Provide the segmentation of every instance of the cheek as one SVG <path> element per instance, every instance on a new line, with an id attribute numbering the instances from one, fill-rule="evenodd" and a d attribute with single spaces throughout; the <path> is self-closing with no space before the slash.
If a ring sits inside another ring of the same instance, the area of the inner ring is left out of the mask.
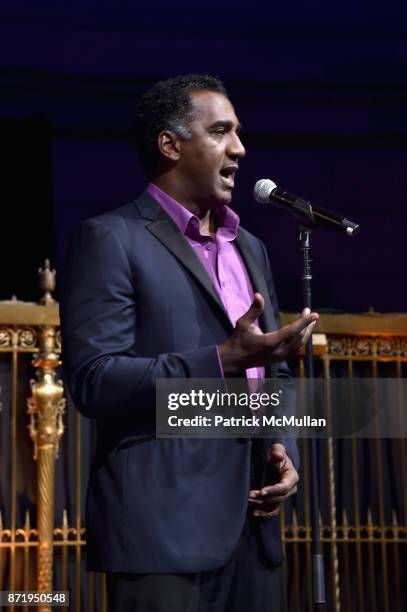
<path id="1" fill-rule="evenodd" d="M 184 173 L 191 177 L 196 181 L 203 183 L 212 177 L 213 181 L 219 174 L 222 163 L 222 154 L 213 146 L 207 146 L 200 149 L 194 148 L 195 149 L 185 150 L 182 159 L 182 165 Z"/>
<path id="2" fill-rule="evenodd" d="M 218 174 L 220 170 L 222 164 L 221 157 L 216 151 L 208 151 L 204 157 L 203 162 L 209 171 L 213 173 Z"/>
<path id="3" fill-rule="evenodd" d="M 193 162 L 193 166 L 194 170 L 198 176 L 197 178 L 201 177 L 202 180 L 207 180 L 216 176 L 219 172 L 219 165 L 213 157 L 213 156 L 205 154 L 207 155 L 201 155 L 196 157 Z"/>

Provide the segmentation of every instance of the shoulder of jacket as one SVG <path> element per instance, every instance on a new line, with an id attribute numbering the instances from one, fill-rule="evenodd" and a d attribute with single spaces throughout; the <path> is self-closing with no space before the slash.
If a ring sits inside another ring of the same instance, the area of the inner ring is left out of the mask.
<path id="1" fill-rule="evenodd" d="M 106 226 L 107 225 L 114 225 L 123 223 L 127 219 L 136 219 L 141 218 L 136 204 L 137 201 L 133 201 L 128 203 L 114 209 L 108 211 L 104 213 L 85 219 L 82 223 L 98 224 Z"/>

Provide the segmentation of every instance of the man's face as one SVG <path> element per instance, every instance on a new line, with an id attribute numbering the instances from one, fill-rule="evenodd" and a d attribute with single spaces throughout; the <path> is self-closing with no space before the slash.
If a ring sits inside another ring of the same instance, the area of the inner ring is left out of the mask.
<path id="1" fill-rule="evenodd" d="M 195 113 L 195 118 L 190 125 L 190 131 L 192 136 L 189 140 L 180 142 L 180 156 L 177 166 L 177 181 L 185 203 L 190 202 L 198 206 L 203 211 L 216 206 L 230 203 L 239 161 L 246 153 L 238 135 L 240 126 L 233 107 L 228 98 L 221 94 L 209 91 L 198 91 L 191 94 L 191 98 Z"/>

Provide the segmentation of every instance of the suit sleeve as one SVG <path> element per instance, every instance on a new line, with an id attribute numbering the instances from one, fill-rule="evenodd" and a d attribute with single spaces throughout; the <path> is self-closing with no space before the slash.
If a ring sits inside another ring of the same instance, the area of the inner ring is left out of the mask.
<path id="1" fill-rule="evenodd" d="M 275 317 L 278 327 L 281 325 L 280 314 L 274 283 L 270 262 L 264 244 L 260 241 L 264 259 L 265 271 L 267 285 L 269 289 L 270 297 Z M 298 469 L 300 462 L 300 460 L 297 443 L 295 438 L 286 438 L 282 439 L 268 439 L 266 440 L 268 447 L 275 443 L 279 443 L 283 444 L 295 467 Z M 292 374 L 285 360 L 278 364 L 277 378 L 291 378 Z M 292 397 L 292 402 L 296 402 L 296 398 Z M 295 407 L 293 409 L 295 413 Z"/>
<path id="2" fill-rule="evenodd" d="M 70 392 L 77 407 L 86 416 L 93 418 L 123 415 L 155 407 L 155 378 L 216 378 L 221 376 L 216 346 L 203 347 L 183 353 L 165 353 L 153 358 L 136 356 L 137 280 L 133 275 L 126 249 L 127 228 L 111 228 L 94 219 L 83 223 L 73 242 L 65 264 L 61 296 L 61 322 L 64 370 Z M 123 219 L 115 218 L 115 224 L 124 223 Z"/>

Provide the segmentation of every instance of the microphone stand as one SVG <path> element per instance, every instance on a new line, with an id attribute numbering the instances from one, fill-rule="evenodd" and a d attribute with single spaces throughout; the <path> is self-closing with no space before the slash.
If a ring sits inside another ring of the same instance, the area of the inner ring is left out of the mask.
<path id="1" fill-rule="evenodd" d="M 319 516 L 318 466 L 317 461 L 317 451 L 316 438 L 310 437 L 309 442 L 310 466 L 310 479 L 311 483 L 310 490 L 311 503 L 312 547 L 313 594 L 314 611 L 321 611 L 326 609 L 325 583 L 323 557 L 321 551 Z M 311 308 L 312 302 L 311 279 L 312 281 L 310 252 L 311 248 L 311 237 L 312 229 L 303 225 L 299 225 L 299 234 L 301 249 L 303 256 L 303 273 L 302 278 L 303 300 L 304 308 Z M 305 377 L 312 380 L 314 376 L 312 333 L 305 346 Z M 311 398 L 313 397 L 312 388 L 313 386 L 311 382 Z"/>

